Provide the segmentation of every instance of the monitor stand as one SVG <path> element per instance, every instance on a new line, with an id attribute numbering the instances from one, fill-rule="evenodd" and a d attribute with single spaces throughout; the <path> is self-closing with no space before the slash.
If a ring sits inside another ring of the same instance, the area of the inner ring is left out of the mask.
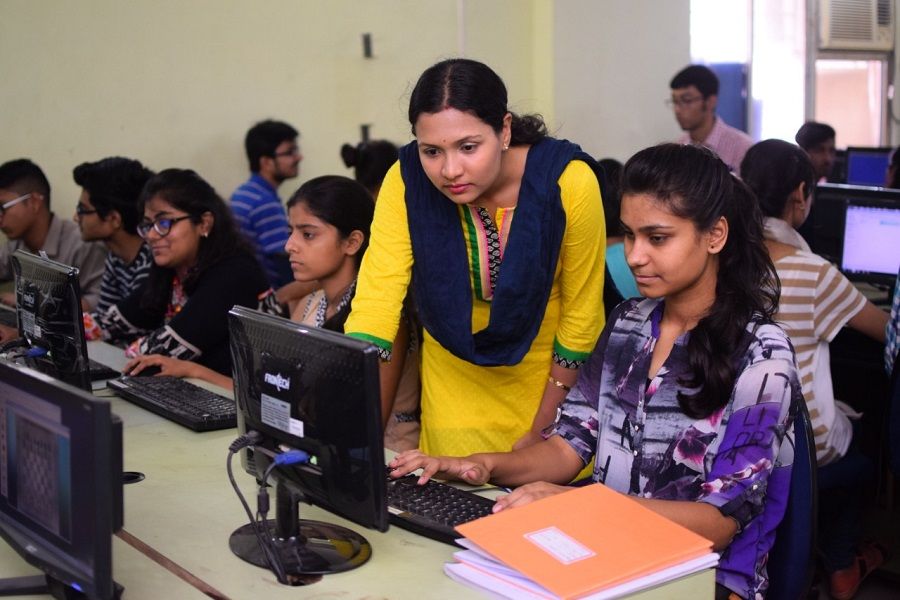
<path id="1" fill-rule="evenodd" d="M 0 579 L 0 597 L 7 596 L 34 595 L 49 595 L 58 600 L 87 600 L 88 596 L 77 590 L 48 575 L 37 575 L 12 578 Z M 110 600 L 119 600 L 122 595 L 124 588 L 113 581 L 114 592 Z"/>
<path id="2" fill-rule="evenodd" d="M 371 557 L 371 546 L 365 538 L 352 530 L 338 525 L 299 518 L 299 504 L 303 499 L 303 494 L 285 482 L 280 480 L 276 483 L 276 520 L 266 520 L 265 530 L 273 548 L 281 558 L 287 580 L 280 582 L 290 585 L 305 585 L 319 580 L 321 575 L 346 571 L 362 565 Z M 229 546 L 233 553 L 242 559 L 257 566 L 269 568 L 265 554 L 261 548 L 252 525 L 246 524 L 233 532 L 229 540 Z"/>

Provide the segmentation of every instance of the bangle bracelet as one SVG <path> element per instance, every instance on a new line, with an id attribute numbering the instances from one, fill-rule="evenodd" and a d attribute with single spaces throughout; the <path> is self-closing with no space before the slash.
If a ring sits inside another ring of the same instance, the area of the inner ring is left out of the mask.
<path id="1" fill-rule="evenodd" d="M 565 384 L 552 376 L 548 376 L 548 382 L 562 389 L 567 392 L 571 391 L 571 386 Z"/>

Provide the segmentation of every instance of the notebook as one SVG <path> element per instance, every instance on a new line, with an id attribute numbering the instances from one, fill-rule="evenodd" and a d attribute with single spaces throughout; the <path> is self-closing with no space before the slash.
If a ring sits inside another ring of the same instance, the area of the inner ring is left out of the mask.
<path id="1" fill-rule="evenodd" d="M 542 499 L 521 507 L 506 510 L 459 526 L 456 530 L 465 537 L 460 543 L 469 549 L 455 554 L 457 562 L 446 565 L 447 574 L 465 583 L 484 589 L 507 586 L 516 593 L 503 593 L 493 588 L 493 593 L 513 597 L 559 598 L 616 597 L 602 594 L 619 586 L 627 586 L 628 593 L 717 565 L 718 555 L 712 552 L 712 542 L 642 506 L 635 500 L 598 483 Z"/>

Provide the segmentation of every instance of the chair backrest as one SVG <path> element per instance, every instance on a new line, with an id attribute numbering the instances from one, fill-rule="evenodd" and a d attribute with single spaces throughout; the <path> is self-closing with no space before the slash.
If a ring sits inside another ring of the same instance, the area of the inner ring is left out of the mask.
<path id="1" fill-rule="evenodd" d="M 789 495 L 784 517 L 776 530 L 776 538 L 767 563 L 769 578 L 768 600 L 797 600 L 805 597 L 811 585 L 814 571 L 815 534 L 817 522 L 817 495 L 815 446 L 810 420 L 805 403 L 800 402 L 794 420 L 794 452 Z"/>

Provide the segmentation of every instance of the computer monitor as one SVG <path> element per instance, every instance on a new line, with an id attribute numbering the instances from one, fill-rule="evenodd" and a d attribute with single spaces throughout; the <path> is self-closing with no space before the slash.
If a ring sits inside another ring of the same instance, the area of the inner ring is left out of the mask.
<path id="1" fill-rule="evenodd" d="M 861 186 L 825 183 L 816 185 L 813 202 L 808 218 L 798 230 L 810 247 L 811 251 L 836 264 L 840 264 L 843 249 L 844 223 L 847 203 L 856 200 L 893 201 L 900 198 L 900 191 L 871 186 Z"/>
<path id="2" fill-rule="evenodd" d="M 23 366 L 0 361 L 0 536 L 27 561 L 46 574 L 42 576 L 0 580 L 0 596 L 26 592 L 50 593 L 59 598 L 111 599 L 120 596 L 121 588 L 114 583 L 112 573 L 112 534 L 122 527 L 122 423 L 111 414 L 109 402 Z"/>
<path id="3" fill-rule="evenodd" d="M 900 270 L 900 199 L 893 200 L 850 200 L 846 206 L 846 211 L 840 269 L 849 279 L 878 284 L 891 284 L 895 281 Z"/>
<path id="4" fill-rule="evenodd" d="M 277 486 L 276 520 L 265 525 L 276 530 L 265 538 L 273 539 L 287 573 L 302 576 L 339 572 L 360 566 L 370 557 L 371 549 L 364 537 L 347 528 L 315 521 L 299 520 L 298 503 L 302 501 L 314 504 L 365 527 L 385 531 L 388 526 L 377 348 L 367 343 L 336 333 L 236 306 L 228 313 L 239 431 L 258 433 L 262 439 L 254 448 L 248 471 L 260 480 L 272 465 L 275 456 L 289 450 L 301 450 L 311 457 L 307 464 L 274 467 L 271 472 Z M 239 528 L 229 540 L 232 551 L 245 560 L 264 567 L 268 565 L 252 524 Z"/>
<path id="5" fill-rule="evenodd" d="M 15 290 L 20 334 L 31 349 L 27 360 L 29 365 L 47 374 L 88 391 L 91 390 L 89 362 L 83 324 L 78 269 L 19 249 L 12 257 L 15 279 Z"/>
<path id="6" fill-rule="evenodd" d="M 889 165 L 892 148 L 888 147 L 848 147 L 846 157 L 846 183 L 852 185 L 877 186 L 883 186 L 885 182 L 887 169 Z"/>

